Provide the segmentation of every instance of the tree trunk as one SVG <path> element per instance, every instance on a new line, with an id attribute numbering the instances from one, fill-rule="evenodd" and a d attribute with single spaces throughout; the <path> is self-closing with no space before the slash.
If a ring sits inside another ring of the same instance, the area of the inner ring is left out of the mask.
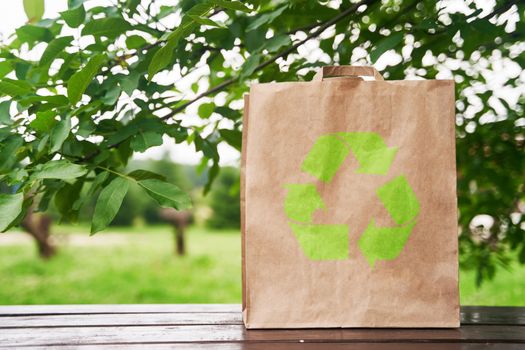
<path id="1" fill-rule="evenodd" d="M 36 216 L 29 210 L 24 220 L 22 221 L 21 226 L 26 232 L 34 238 L 37 245 L 38 252 L 40 257 L 44 259 L 48 259 L 56 254 L 56 247 L 51 243 L 50 238 L 50 228 L 52 220 L 49 216 L 42 215 Z"/>
<path id="2" fill-rule="evenodd" d="M 184 228 L 180 227 L 176 227 L 175 230 L 175 235 L 176 251 L 176 255 L 180 256 L 184 256 L 185 254 L 185 247 L 184 232 Z"/>
<path id="3" fill-rule="evenodd" d="M 184 211 L 178 211 L 174 209 L 170 208 L 165 208 L 160 211 L 160 217 L 167 221 L 173 226 L 174 242 L 175 254 L 178 256 L 182 256 L 186 254 L 185 237 L 185 231 L 186 227 L 190 224 L 192 217 L 190 212 Z"/>

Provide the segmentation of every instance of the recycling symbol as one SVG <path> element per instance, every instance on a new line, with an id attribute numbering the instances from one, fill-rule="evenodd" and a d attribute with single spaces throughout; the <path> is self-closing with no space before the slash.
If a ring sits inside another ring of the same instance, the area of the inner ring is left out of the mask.
<path id="1" fill-rule="evenodd" d="M 344 132 L 322 135 L 318 138 L 302 163 L 301 170 L 326 183 L 330 182 L 351 151 L 359 165 L 356 173 L 376 175 L 386 175 L 396 155 L 397 147 L 387 147 L 383 140 L 378 134 L 371 132 Z M 286 215 L 289 220 L 289 225 L 306 257 L 312 260 L 340 260 L 349 258 L 349 225 L 333 224 L 313 224 L 313 215 L 316 210 L 326 208 L 315 183 L 286 184 L 287 192 L 284 205 Z M 373 217 L 368 224 L 358 241 L 359 249 L 371 267 L 379 260 L 393 260 L 401 253 L 416 223 L 416 219 L 420 211 L 419 201 L 404 175 L 400 175 L 388 181 L 376 190 L 376 194 L 395 223 L 393 226 L 377 226 Z"/>

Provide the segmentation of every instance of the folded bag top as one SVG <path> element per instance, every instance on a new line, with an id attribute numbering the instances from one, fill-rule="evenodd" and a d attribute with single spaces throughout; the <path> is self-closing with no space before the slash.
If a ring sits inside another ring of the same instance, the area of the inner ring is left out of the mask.
<path id="1" fill-rule="evenodd" d="M 320 81 L 326 78 L 333 77 L 361 77 L 363 76 L 372 77 L 376 80 L 384 80 L 382 76 L 374 67 L 364 66 L 326 66 L 320 68 L 313 78 L 314 81 Z"/>
<path id="2" fill-rule="evenodd" d="M 243 258 L 243 318 L 247 328 L 379 327 L 459 327 L 457 220 L 454 115 L 454 83 L 448 80 L 383 81 L 381 74 L 373 67 L 345 66 L 328 66 L 320 69 L 311 82 L 295 82 L 254 84 L 245 100 L 241 170 L 241 219 Z"/>

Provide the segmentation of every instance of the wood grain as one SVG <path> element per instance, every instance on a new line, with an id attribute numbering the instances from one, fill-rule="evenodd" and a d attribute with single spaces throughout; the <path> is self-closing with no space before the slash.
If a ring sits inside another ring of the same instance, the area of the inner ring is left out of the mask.
<path id="1" fill-rule="evenodd" d="M 461 306 L 461 324 L 484 324 L 503 325 L 507 324 L 514 325 L 525 325 L 525 307 L 497 307 L 475 306 Z"/>
<path id="2" fill-rule="evenodd" d="M 35 328 L 18 328 L 2 329 L 0 346 L 6 346 L 12 344 L 27 346 L 35 345 L 42 346 L 51 346 L 61 344 L 149 343 L 162 342 L 213 342 L 228 341 L 232 342 L 253 341 L 264 341 L 281 342 L 285 341 L 324 342 L 388 342 L 392 341 L 403 342 L 488 342 L 512 342 L 525 344 L 525 326 L 465 326 L 460 329 L 324 329 L 298 330 L 254 330 L 246 331 L 242 325 L 196 325 L 174 326 L 159 325 L 157 326 L 110 326 Z"/>
<path id="3" fill-rule="evenodd" d="M 134 313 L 112 314 L 71 314 L 49 315 L 27 315 L 8 317 L 0 317 L 0 329 L 9 328 L 71 327 L 112 326 L 136 326 L 140 325 L 144 326 L 155 325 L 206 325 L 229 324 L 242 325 L 242 317 L 240 313 L 198 313 L 183 312 L 179 313 Z"/>
<path id="4" fill-rule="evenodd" d="M 123 313 L 166 313 L 189 312 L 195 313 L 208 312 L 241 312 L 241 306 L 238 304 L 97 304 L 93 305 L 24 305 L 0 306 L 0 317 L 4 316 L 23 315 L 56 314 L 80 314 Z"/>
<path id="5" fill-rule="evenodd" d="M 243 327 L 239 305 L 202 305 L 182 304 L 178 305 L 68 305 L 46 306 L 0 306 L 0 347 L 80 347 L 84 349 L 100 346 L 115 348 L 151 347 L 158 348 L 199 349 L 207 348 L 220 349 L 361 349 L 369 350 L 382 349 L 520 349 L 525 348 L 525 308 L 495 307 L 462 307 L 463 325 L 458 329 L 302 329 L 248 330 Z"/>
<path id="6" fill-rule="evenodd" d="M 104 344 L 103 348 L 112 350 L 153 348 L 156 349 L 170 349 L 185 350 L 192 349 L 237 350 L 345 350 L 523 350 L 523 344 L 489 344 L 467 343 L 360 343 L 296 343 L 262 342 L 260 343 L 166 343 L 144 344 Z M 66 349 L 76 348 L 84 350 L 89 349 L 100 349 L 100 345 L 76 345 L 73 347 L 69 345 L 60 345 L 53 348 Z M 49 347 L 30 347 L 33 349 L 49 349 Z"/>

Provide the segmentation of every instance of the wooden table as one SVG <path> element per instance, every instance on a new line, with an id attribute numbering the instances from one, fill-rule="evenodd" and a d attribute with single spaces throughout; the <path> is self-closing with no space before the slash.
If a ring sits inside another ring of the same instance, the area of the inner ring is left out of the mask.
<path id="1" fill-rule="evenodd" d="M 458 329 L 327 329 L 293 330 L 244 330 L 239 305 L 195 304 L 174 305 L 76 305 L 54 306 L 0 306 L 0 348 L 25 347 L 91 348 L 101 346 L 108 348 L 157 348 L 200 349 L 204 348 L 219 349 L 363 349 L 367 350 L 392 349 L 525 349 L 525 307 L 462 307 L 462 326 Z"/>

